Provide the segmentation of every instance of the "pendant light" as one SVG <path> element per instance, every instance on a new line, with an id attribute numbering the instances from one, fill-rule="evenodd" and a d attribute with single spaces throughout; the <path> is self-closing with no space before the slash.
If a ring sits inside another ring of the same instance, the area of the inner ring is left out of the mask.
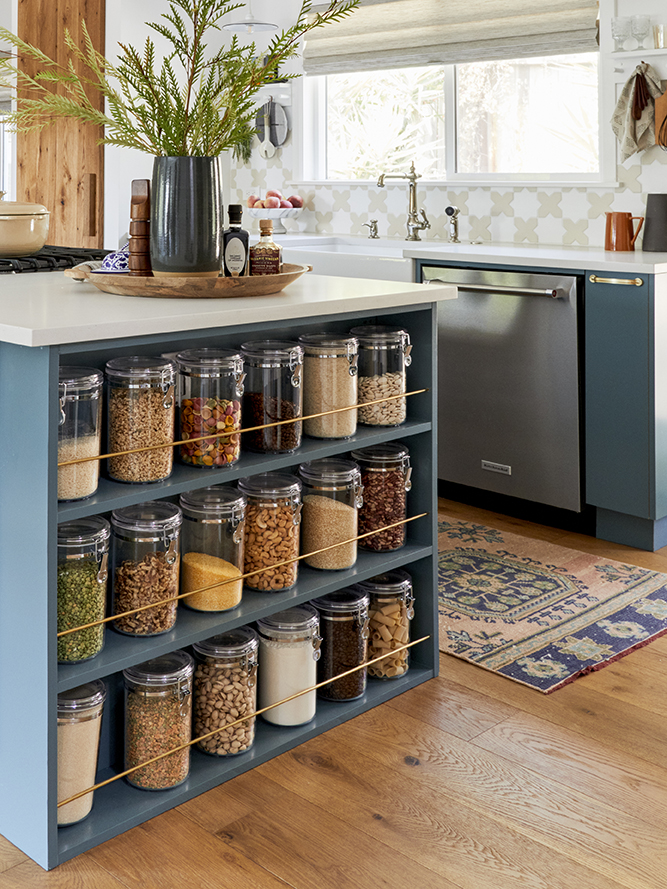
<path id="1" fill-rule="evenodd" d="M 271 23 L 257 21 L 252 14 L 252 0 L 248 0 L 248 14 L 245 20 L 227 23 L 222 26 L 225 30 L 240 32 L 245 32 L 250 34 L 256 31 L 274 31 L 278 30 L 278 25 Z"/>

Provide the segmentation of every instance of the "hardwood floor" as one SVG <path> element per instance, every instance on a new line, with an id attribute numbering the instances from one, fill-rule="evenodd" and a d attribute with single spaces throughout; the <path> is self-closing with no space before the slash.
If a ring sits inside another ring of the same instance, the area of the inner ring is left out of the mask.
<path id="1" fill-rule="evenodd" d="M 413 889 L 667 889 L 667 636 L 548 696 L 447 656 L 441 656 L 441 676 L 67 863 L 48 874 L 0 838 L 0 889 L 237 889 L 292 887 L 299 889 Z M 449 514 L 667 573 L 667 551 L 647 553 L 441 500 L 441 508 Z"/>

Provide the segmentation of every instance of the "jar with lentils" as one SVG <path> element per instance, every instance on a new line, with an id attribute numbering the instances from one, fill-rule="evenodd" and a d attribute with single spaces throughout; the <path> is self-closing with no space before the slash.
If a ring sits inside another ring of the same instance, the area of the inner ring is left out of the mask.
<path id="1" fill-rule="evenodd" d="M 323 439 L 341 439 L 348 438 L 355 434 L 357 427 L 357 378 L 358 342 L 355 337 L 324 334 L 309 334 L 298 337 L 304 349 L 303 390 L 305 420 L 304 431 L 307 436 Z M 340 412 L 308 419 L 308 416 L 335 410 Z M 348 411 L 338 411 L 347 406 L 353 407 Z"/>
<path id="2" fill-rule="evenodd" d="M 102 372 L 94 368 L 61 366 L 59 370 L 59 396 L 60 418 L 58 432 L 58 464 L 99 456 L 101 444 L 102 392 L 104 377 Z M 100 461 L 87 459 L 83 462 L 58 466 L 58 499 L 63 501 L 83 499 L 95 493 L 98 486 Z"/>
<path id="3" fill-rule="evenodd" d="M 193 658 L 185 651 L 178 650 L 123 670 L 125 693 L 125 769 L 136 769 L 127 776 L 127 781 L 134 786 L 146 790 L 162 790 L 174 787 L 184 782 L 188 776 L 190 765 L 190 747 L 178 748 L 189 743 L 191 736 Z M 176 752 L 147 765 L 142 764 L 171 750 Z"/>
<path id="4" fill-rule="evenodd" d="M 368 661 L 379 657 L 383 658 L 368 667 L 368 675 L 381 679 L 396 679 L 405 674 L 409 666 L 409 649 L 395 650 L 410 641 L 410 622 L 414 615 L 412 585 L 411 575 L 401 569 L 396 569 L 362 582 L 357 586 L 369 595 L 369 638 Z"/>
<path id="5" fill-rule="evenodd" d="M 302 375 L 303 361 L 303 347 L 296 342 L 272 340 L 261 340 L 242 343 L 241 352 L 247 376 L 243 401 L 244 426 L 247 428 L 265 426 L 269 428 L 254 429 L 244 434 L 243 445 L 251 451 L 274 454 L 291 453 L 301 446 L 303 405 Z"/>
<path id="6" fill-rule="evenodd" d="M 406 369 L 412 362 L 410 338 L 406 330 L 383 325 L 365 325 L 350 329 L 350 334 L 357 337 L 359 341 L 358 420 L 362 425 L 378 426 L 395 426 L 406 421 L 406 399 L 399 397 L 406 392 Z M 364 405 L 375 400 L 382 403 Z M 388 398 L 392 400 L 380 401 Z"/>
<path id="7" fill-rule="evenodd" d="M 195 670 L 193 716 L 194 736 L 202 739 L 195 745 L 205 753 L 218 756 L 234 755 L 246 752 L 253 746 L 255 731 L 255 717 L 250 715 L 256 711 L 256 687 L 258 635 L 251 627 L 241 627 L 193 645 L 196 666 Z"/>
<path id="8" fill-rule="evenodd" d="M 360 666 L 366 661 L 369 630 L 368 608 L 369 598 L 367 594 L 355 588 L 347 588 L 316 599 L 311 602 L 318 612 L 320 620 L 321 656 L 317 663 L 317 683 L 332 681 L 318 689 L 318 695 L 322 698 L 334 701 L 350 701 L 362 696 L 366 688 L 367 676 L 366 666 L 336 680 L 339 675 Z"/>
<path id="9" fill-rule="evenodd" d="M 111 517 L 112 541 L 111 549 L 113 614 L 117 616 L 113 623 L 114 629 L 125 634 L 135 636 L 149 636 L 168 632 L 176 623 L 179 582 L 179 540 L 182 517 L 180 507 L 166 501 L 152 501 L 114 510 Z"/>
<path id="10" fill-rule="evenodd" d="M 243 582 L 244 544 L 246 497 L 235 488 L 219 485 L 181 494 L 180 500 L 183 522 L 181 532 L 181 561 L 180 584 L 181 593 L 193 593 L 181 600 L 186 606 L 199 611 L 224 611 L 234 608 L 241 602 Z"/>
<path id="11" fill-rule="evenodd" d="M 173 465 L 173 445 L 175 406 L 174 388 L 175 378 L 175 364 L 168 359 L 138 356 L 112 359 L 106 363 L 108 447 L 109 454 L 143 448 L 150 448 L 140 453 L 111 455 L 107 461 L 107 472 L 113 480 L 130 483 L 143 483 L 163 480 L 171 474 Z"/>
<path id="12" fill-rule="evenodd" d="M 296 476 L 286 472 L 260 473 L 239 481 L 238 486 L 247 499 L 245 530 L 244 574 L 252 573 L 245 580 L 245 584 L 249 589 L 270 592 L 276 592 L 292 588 L 297 583 L 301 512 L 301 483 Z"/>
<path id="13" fill-rule="evenodd" d="M 203 348 L 183 351 L 177 354 L 180 440 L 197 439 L 210 432 L 219 436 L 180 445 L 180 460 L 186 464 L 202 467 L 220 467 L 232 465 L 238 460 L 240 453 L 241 399 L 244 389 L 243 361 L 240 354 L 231 350 Z"/>
<path id="14" fill-rule="evenodd" d="M 360 539 L 359 544 L 362 548 L 377 552 L 389 552 L 400 548 L 406 543 L 406 524 L 388 527 L 407 518 L 407 493 L 411 488 L 411 472 L 409 451 L 402 443 L 392 442 L 352 451 L 351 457 L 359 464 L 364 492 L 363 504 L 359 514 L 359 534 L 362 535 L 379 528 L 387 529 Z"/>

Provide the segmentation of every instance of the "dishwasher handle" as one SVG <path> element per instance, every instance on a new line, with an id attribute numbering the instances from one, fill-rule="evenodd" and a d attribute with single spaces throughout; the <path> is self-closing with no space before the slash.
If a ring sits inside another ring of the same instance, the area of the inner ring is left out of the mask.
<path id="1" fill-rule="evenodd" d="M 545 288 L 547 289 L 518 287 L 509 285 L 473 284 L 459 282 L 447 281 L 441 278 L 431 278 L 424 283 L 447 283 L 457 287 L 464 291 L 471 291 L 495 294 L 508 294 L 520 296 L 536 296 L 554 298 L 554 299 L 561 298 L 566 295 L 565 291 L 559 288 Z"/>

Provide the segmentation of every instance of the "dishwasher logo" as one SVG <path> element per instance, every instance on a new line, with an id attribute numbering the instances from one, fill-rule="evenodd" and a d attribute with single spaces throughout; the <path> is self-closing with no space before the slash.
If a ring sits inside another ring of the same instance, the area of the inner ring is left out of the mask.
<path id="1" fill-rule="evenodd" d="M 481 460 L 481 466 L 482 470 L 493 472 L 509 476 L 511 476 L 512 472 L 511 466 L 487 460 Z"/>

